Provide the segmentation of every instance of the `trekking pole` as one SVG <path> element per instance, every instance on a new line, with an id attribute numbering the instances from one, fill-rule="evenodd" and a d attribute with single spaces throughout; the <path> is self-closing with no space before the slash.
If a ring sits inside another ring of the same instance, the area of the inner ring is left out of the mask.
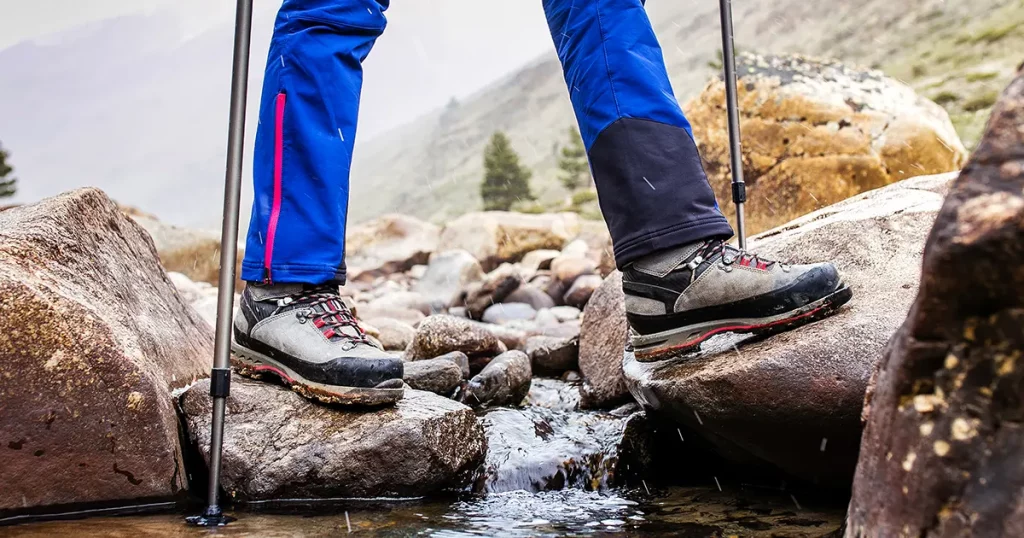
<path id="1" fill-rule="evenodd" d="M 210 445 L 208 504 L 203 514 L 186 518 L 187 523 L 198 526 L 223 526 L 235 519 L 224 515 L 218 503 L 226 401 L 230 387 L 230 366 L 229 361 L 237 252 L 241 179 L 243 167 L 244 137 L 253 4 L 253 0 L 237 0 L 235 26 L 228 143 L 221 243 L 217 317 L 214 362 L 211 374 L 210 393 L 213 400 Z"/>
<path id="2" fill-rule="evenodd" d="M 746 199 L 745 184 L 744 179 L 741 146 L 734 44 L 734 27 L 732 17 L 731 0 L 720 0 L 720 8 L 723 44 L 723 61 L 725 76 L 732 176 L 732 193 L 736 211 L 738 243 L 741 249 L 746 249 L 746 237 L 744 213 L 744 206 Z"/>

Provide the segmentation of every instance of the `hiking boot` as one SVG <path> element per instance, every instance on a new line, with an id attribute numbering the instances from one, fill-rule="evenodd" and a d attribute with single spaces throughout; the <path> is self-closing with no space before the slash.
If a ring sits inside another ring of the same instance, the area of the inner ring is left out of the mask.
<path id="1" fill-rule="evenodd" d="M 260 285 L 248 284 L 242 294 L 239 311 L 235 317 L 232 363 L 241 375 L 258 379 L 267 374 L 273 375 L 304 397 L 326 403 L 375 406 L 394 403 L 403 397 L 403 363 L 400 358 L 387 354 L 369 339 L 339 295 L 337 287 L 294 284 Z"/>
<path id="2" fill-rule="evenodd" d="M 833 264 L 789 265 L 764 259 L 726 244 L 720 240 L 710 240 L 652 254 L 629 265 L 623 270 L 623 287 L 632 347 L 637 361 L 650 362 L 696 350 L 711 336 L 724 332 L 747 333 L 764 336 L 788 330 L 831 315 L 851 298 L 852 292 L 841 280 Z"/>

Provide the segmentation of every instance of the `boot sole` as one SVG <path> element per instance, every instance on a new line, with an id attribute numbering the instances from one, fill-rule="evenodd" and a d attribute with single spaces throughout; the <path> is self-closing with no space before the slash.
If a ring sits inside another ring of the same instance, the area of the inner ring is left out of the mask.
<path id="1" fill-rule="evenodd" d="M 819 300 L 785 313 L 763 318 L 738 318 L 718 320 L 697 324 L 649 335 L 631 335 L 631 344 L 635 358 L 640 362 L 656 362 L 682 354 L 698 350 L 703 342 L 716 335 L 727 332 L 756 335 L 764 337 L 787 331 L 825 318 L 833 314 L 852 298 L 852 290 L 844 285 L 829 295 Z"/>
<path id="2" fill-rule="evenodd" d="M 348 406 L 380 406 L 393 404 L 404 397 L 404 385 L 401 379 L 388 380 L 373 388 L 351 387 L 328 385 L 307 380 L 290 368 L 268 356 L 232 342 L 231 364 L 239 374 L 252 379 L 261 380 L 268 374 L 276 377 L 279 381 L 304 397 L 321 403 Z"/>

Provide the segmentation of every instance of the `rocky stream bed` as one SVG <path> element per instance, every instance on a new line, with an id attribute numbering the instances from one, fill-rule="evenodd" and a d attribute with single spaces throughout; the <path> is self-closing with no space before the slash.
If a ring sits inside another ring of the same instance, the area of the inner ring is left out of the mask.
<path id="1" fill-rule="evenodd" d="M 722 335 L 699 353 L 650 364 L 636 362 L 628 351 L 621 285 L 604 224 L 583 221 L 575 214 L 470 213 L 441 227 L 405 216 L 387 215 L 349 231 L 347 301 L 381 347 L 405 359 L 406 398 L 384 410 L 345 409 L 313 404 L 284 387 L 234 376 L 228 405 L 223 462 L 224 499 L 242 519 L 218 533 L 229 537 L 358 534 L 380 536 L 771 536 L 1024 536 L 1024 474 L 1022 470 L 1024 253 L 1024 73 L 997 104 L 987 136 L 962 172 L 843 185 L 843 199 L 750 239 L 758 253 L 788 262 L 833 260 L 854 292 L 854 300 L 831 318 L 764 340 Z M 209 368 L 216 289 L 188 267 L 206 266 L 218 256 L 216 240 L 126 211 L 96 189 L 83 189 L 0 213 L 0 479 L 0 526 L 0 535 L 196 536 L 204 533 L 181 525 L 181 514 L 198 509 L 206 479 L 210 428 Z M 874 125 L 872 101 L 844 89 L 841 102 L 825 99 L 825 129 L 845 105 L 861 120 L 835 129 Z M 789 107 L 811 98 L 834 80 L 809 85 L 800 73 L 784 80 Z M 885 93 L 872 77 L 847 77 L 841 79 L 870 85 L 865 94 Z M 958 153 L 962 149 L 939 142 L 917 149 Z M 745 107 L 769 103 L 754 93 Z M 38 522 L 55 516 L 82 520 Z"/>

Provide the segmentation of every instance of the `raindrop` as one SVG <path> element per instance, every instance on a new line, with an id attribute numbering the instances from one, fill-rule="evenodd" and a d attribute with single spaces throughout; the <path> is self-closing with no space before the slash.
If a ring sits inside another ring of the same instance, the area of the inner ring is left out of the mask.
<path id="1" fill-rule="evenodd" d="M 345 516 L 348 533 L 352 533 L 352 530 L 349 515 L 347 510 L 345 513 Z"/>
<path id="2" fill-rule="evenodd" d="M 696 410 L 693 410 L 694 414 L 699 424 L 702 426 L 703 424 L 701 417 L 699 415 Z"/>
<path id="3" fill-rule="evenodd" d="M 820 452 L 825 452 L 827 443 L 827 438 L 823 437 L 821 441 L 820 448 Z"/>
<path id="4" fill-rule="evenodd" d="M 718 488 L 718 489 L 721 493 L 722 489 L 722 488 L 718 479 L 717 480 L 717 476 L 715 476 L 714 479 Z"/>

